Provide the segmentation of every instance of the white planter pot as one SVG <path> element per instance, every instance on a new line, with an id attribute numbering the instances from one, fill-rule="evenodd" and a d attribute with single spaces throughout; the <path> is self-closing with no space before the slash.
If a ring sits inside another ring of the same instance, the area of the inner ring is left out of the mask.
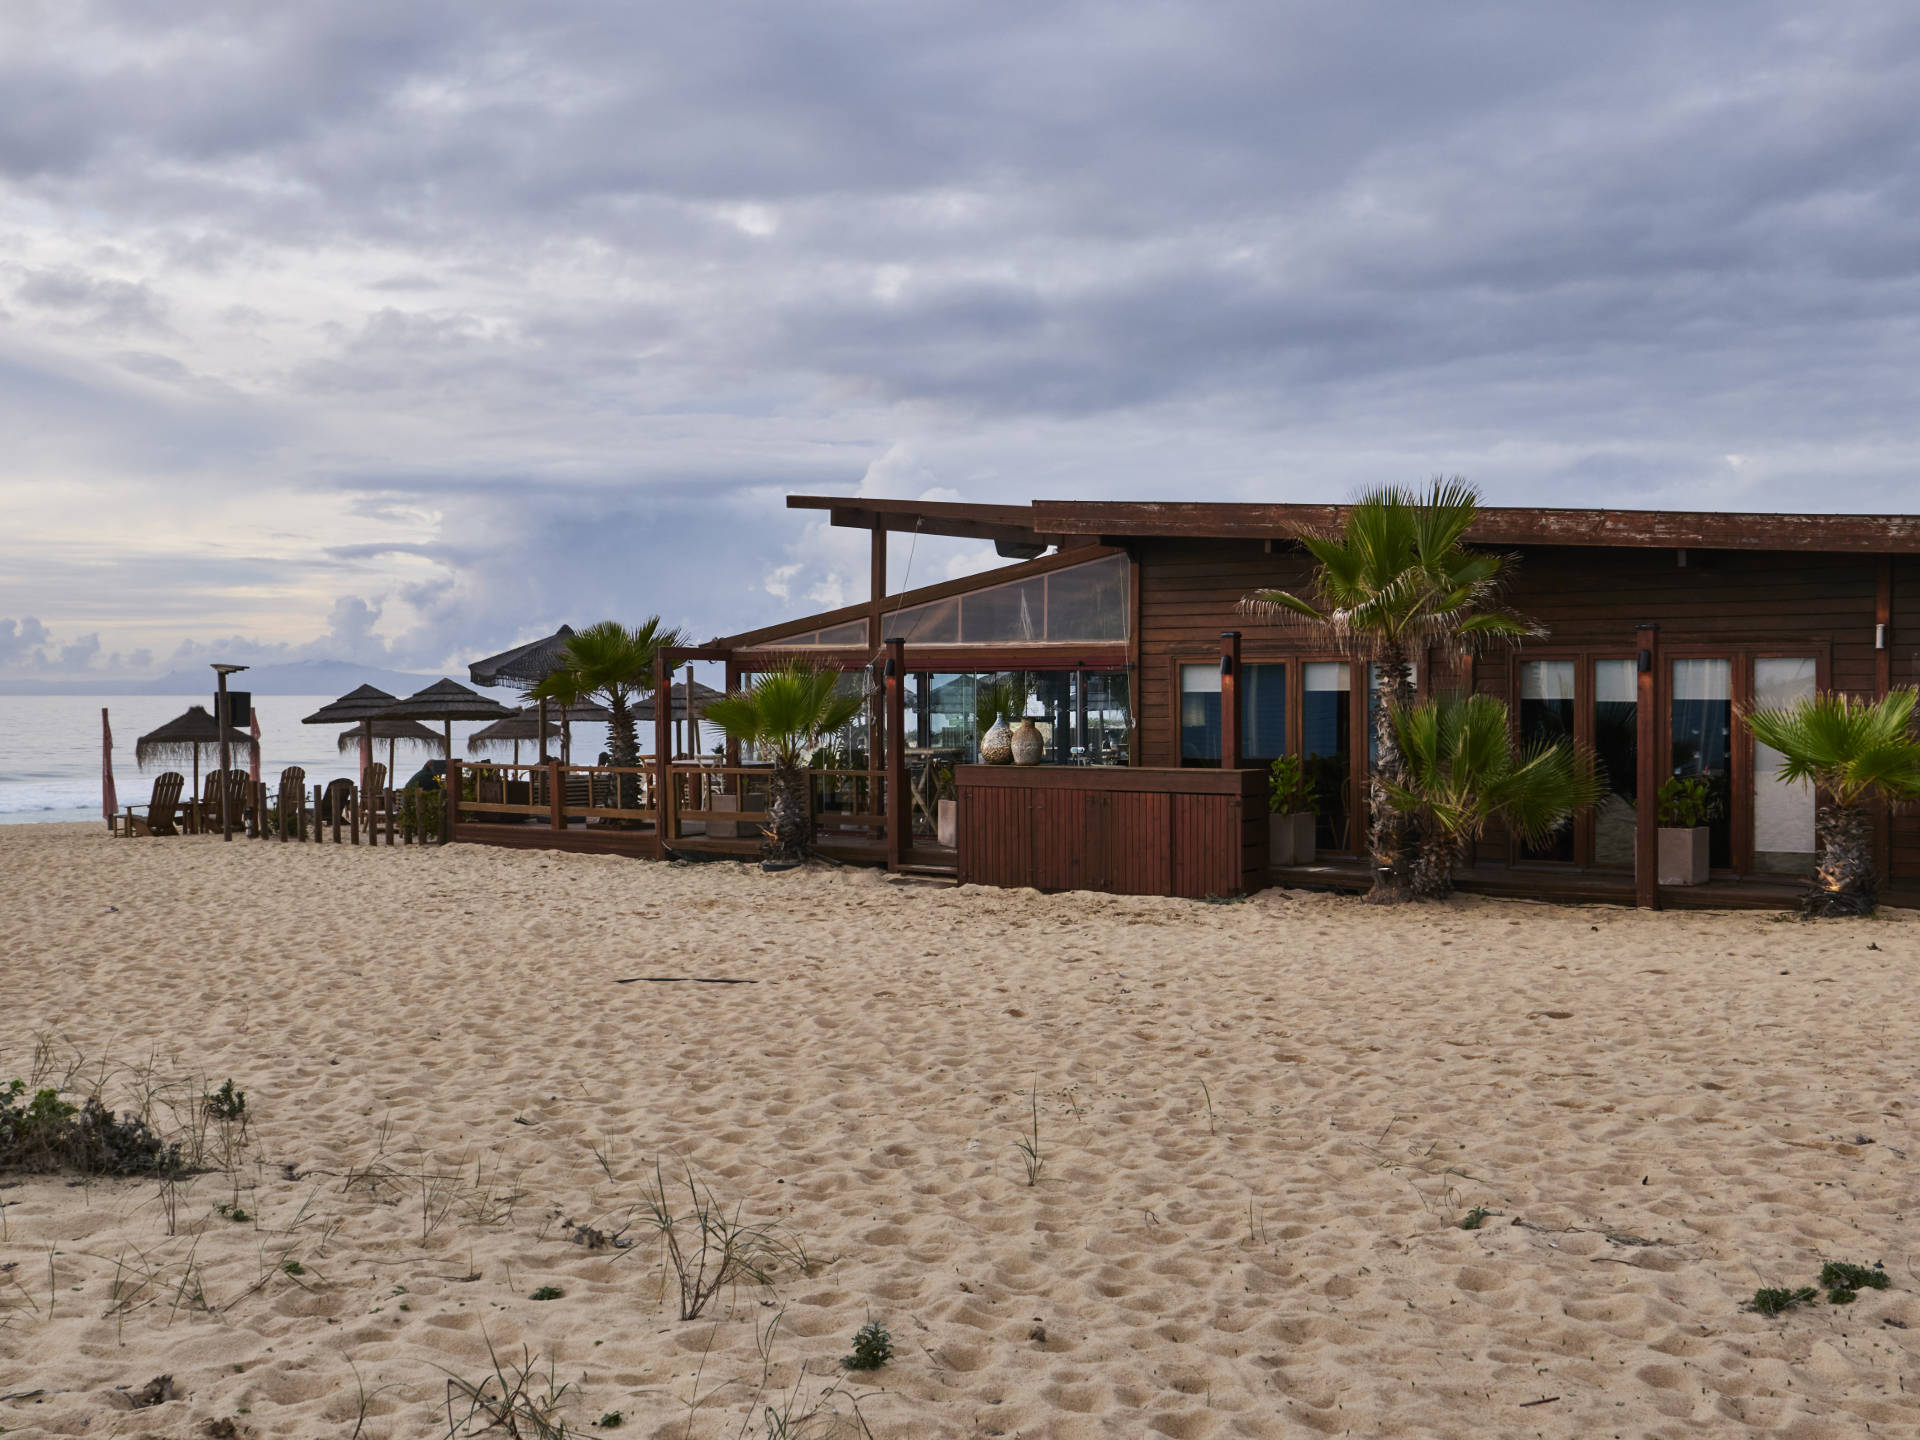
<path id="1" fill-rule="evenodd" d="M 1315 831 L 1315 817 L 1310 813 L 1269 816 L 1270 840 L 1270 865 L 1278 867 L 1308 865 L 1314 862 L 1316 852 Z"/>
<path id="2" fill-rule="evenodd" d="M 740 822 L 714 818 L 707 821 L 707 834 L 712 838 L 739 838 Z M 740 796 L 728 794 L 715 794 L 709 797 L 709 808 L 715 812 L 738 812 L 740 808 Z"/>
<path id="3" fill-rule="evenodd" d="M 941 847 L 957 848 L 957 799 L 939 799 L 936 803 L 936 840 Z"/>
<path id="4" fill-rule="evenodd" d="M 1658 832 L 1657 857 L 1657 880 L 1660 885 L 1693 886 L 1705 883 L 1709 873 L 1709 827 L 1679 828 L 1659 827 Z"/>

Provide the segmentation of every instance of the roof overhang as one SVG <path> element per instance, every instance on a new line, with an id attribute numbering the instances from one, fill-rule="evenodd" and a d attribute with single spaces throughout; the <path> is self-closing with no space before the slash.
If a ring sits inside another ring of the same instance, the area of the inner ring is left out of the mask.
<path id="1" fill-rule="evenodd" d="M 1091 543 L 1120 544 L 1134 538 L 1287 539 L 1339 530 L 1350 507 L 1334 505 L 1193 502 L 1035 501 L 1028 505 L 992 505 L 789 495 L 789 508 L 827 510 L 832 525 L 1065 547 Z M 1920 516 L 1482 507 L 1468 538 L 1493 545 L 1885 553 L 1920 553 Z"/>

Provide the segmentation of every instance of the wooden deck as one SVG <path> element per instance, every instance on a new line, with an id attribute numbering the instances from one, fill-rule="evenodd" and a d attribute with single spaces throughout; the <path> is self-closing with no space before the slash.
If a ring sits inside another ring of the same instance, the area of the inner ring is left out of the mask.
<path id="1" fill-rule="evenodd" d="M 1635 904 L 1633 876 L 1625 871 L 1600 872 L 1546 867 L 1513 867 L 1483 863 L 1461 872 L 1455 879 L 1458 892 L 1568 904 Z M 1659 908 L 1795 910 L 1807 886 L 1798 878 L 1722 876 L 1695 887 L 1658 887 Z M 1310 866 L 1276 867 L 1271 872 L 1272 884 L 1289 888 L 1354 893 L 1364 892 L 1372 885 L 1371 870 L 1363 859 L 1333 856 Z M 1881 902 L 1892 907 L 1920 907 L 1920 884 L 1897 882 L 1882 887 Z"/>

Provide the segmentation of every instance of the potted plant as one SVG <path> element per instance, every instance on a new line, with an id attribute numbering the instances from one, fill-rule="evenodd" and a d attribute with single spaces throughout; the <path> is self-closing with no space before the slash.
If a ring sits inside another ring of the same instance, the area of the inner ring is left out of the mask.
<path id="1" fill-rule="evenodd" d="M 1299 757 L 1287 755 L 1274 759 L 1269 768 L 1270 783 L 1269 794 L 1270 864 L 1274 866 L 1309 865 L 1315 860 L 1316 804 Z"/>
<path id="2" fill-rule="evenodd" d="M 1658 816 L 1657 879 L 1661 885 L 1690 886 L 1705 883 L 1709 870 L 1709 821 L 1714 808 L 1712 791 L 1705 778 L 1675 776 L 1662 783 L 1657 795 Z"/>
<path id="3" fill-rule="evenodd" d="M 939 845 L 949 848 L 957 847 L 957 791 L 952 767 L 943 764 L 936 766 L 933 780 L 936 803 L 936 840 Z"/>

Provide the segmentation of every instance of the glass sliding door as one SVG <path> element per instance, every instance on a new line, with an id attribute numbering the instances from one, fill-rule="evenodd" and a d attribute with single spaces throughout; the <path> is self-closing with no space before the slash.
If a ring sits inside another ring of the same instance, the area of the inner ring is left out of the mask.
<path id="1" fill-rule="evenodd" d="M 1129 764 L 1129 732 L 1131 720 L 1129 673 L 1122 671 L 1078 671 L 1086 727 L 1081 740 L 1089 763 L 1108 765 Z"/>
<path id="2" fill-rule="evenodd" d="M 1783 755 L 1756 740 L 1754 744 L 1753 788 L 1754 868 L 1760 872 L 1807 875 L 1815 866 L 1815 796 L 1806 782 L 1787 784 L 1777 778 Z M 1813 658 L 1762 657 L 1754 660 L 1754 705 L 1756 709 L 1788 707 L 1815 694 L 1817 667 Z"/>
<path id="3" fill-rule="evenodd" d="M 1354 849 L 1349 812 L 1351 761 L 1351 666 L 1346 662 L 1310 662 L 1303 666 L 1302 734 L 1305 775 L 1318 809 L 1317 845 L 1343 851 Z"/>
<path id="4" fill-rule="evenodd" d="M 1288 666 L 1283 663 L 1251 663 L 1242 665 L 1239 674 L 1242 756 L 1248 767 L 1264 767 L 1287 752 L 1287 706 Z"/>
<path id="5" fill-rule="evenodd" d="M 1593 747 L 1604 772 L 1609 791 L 1595 808 L 1593 864 L 1603 867 L 1629 869 L 1633 868 L 1637 820 L 1637 775 L 1638 759 L 1637 666 L 1632 659 L 1608 659 L 1593 661 Z"/>
<path id="6" fill-rule="evenodd" d="M 1180 665 L 1180 761 L 1183 766 L 1219 766 L 1221 754 L 1221 677 L 1218 661 Z"/>
<path id="7" fill-rule="evenodd" d="M 1523 750 L 1536 745 L 1571 744 L 1575 738 L 1575 691 L 1578 665 L 1575 660 L 1536 660 L 1521 663 L 1518 725 L 1519 739 Z M 1574 827 L 1570 822 L 1539 846 L 1516 845 L 1522 859 L 1570 862 L 1575 859 Z"/>
<path id="8" fill-rule="evenodd" d="M 1671 743 L 1670 767 L 1673 777 L 1705 781 L 1711 802 L 1709 855 L 1712 868 L 1725 868 L 1731 865 L 1731 830 L 1730 811 L 1732 727 L 1732 662 L 1729 658 L 1673 659 L 1670 722 Z"/>

